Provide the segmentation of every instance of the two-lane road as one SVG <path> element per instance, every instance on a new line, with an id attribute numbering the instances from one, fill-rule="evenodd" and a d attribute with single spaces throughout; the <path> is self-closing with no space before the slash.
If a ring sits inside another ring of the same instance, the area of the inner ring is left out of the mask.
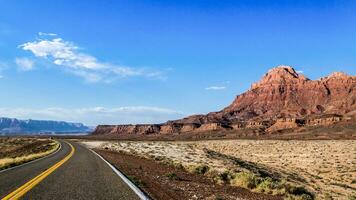
<path id="1" fill-rule="evenodd" d="M 22 197 L 22 199 L 84 199 L 140 199 L 103 160 L 86 148 L 74 142 L 70 142 L 73 147 L 64 141 L 60 141 L 62 147 L 58 152 L 43 159 L 8 170 L 0 172 L 0 198 L 3 198 L 27 184 L 30 185 L 29 188 Z M 39 175 L 44 173 L 45 178 L 39 179 L 33 188 L 28 182 L 34 179 Z M 64 162 L 59 167 L 55 168 L 52 167 L 60 162 Z M 68 160 L 62 160 L 66 158 Z M 72 151 L 72 156 L 70 155 Z"/>

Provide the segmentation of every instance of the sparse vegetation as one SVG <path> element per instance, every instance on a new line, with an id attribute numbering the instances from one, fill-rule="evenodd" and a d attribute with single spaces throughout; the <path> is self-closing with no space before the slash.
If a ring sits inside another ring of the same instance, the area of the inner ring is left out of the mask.
<path id="1" fill-rule="evenodd" d="M 171 172 L 171 173 L 166 174 L 166 178 L 167 177 L 171 180 L 181 180 L 176 173 Z"/>
<path id="2" fill-rule="evenodd" d="M 260 181 L 259 182 L 256 187 L 256 190 L 259 192 L 270 194 L 283 194 L 283 188 L 282 190 L 283 182 L 273 180 L 270 178 L 266 178 Z"/>
<path id="3" fill-rule="evenodd" d="M 238 186 L 250 189 L 253 189 L 257 187 L 258 183 L 257 176 L 252 173 L 244 172 L 239 173 L 235 174 L 232 184 Z"/>
<path id="4" fill-rule="evenodd" d="M 257 175 L 250 172 L 240 172 L 229 176 L 232 177 L 231 184 L 237 186 L 246 188 L 254 191 L 268 194 L 279 195 L 284 195 L 287 197 L 296 199 L 300 198 L 307 199 L 314 199 L 313 194 L 304 188 L 300 186 L 295 186 L 288 183 L 283 180 L 274 180 L 269 177 L 261 177 Z"/>
<path id="5" fill-rule="evenodd" d="M 348 200 L 356 200 L 356 194 L 353 194 L 348 196 Z"/>
<path id="6" fill-rule="evenodd" d="M 355 141 L 346 140 L 310 141 L 299 141 L 291 140 L 287 141 L 259 140 L 222 140 L 216 141 L 176 142 L 103 142 L 100 147 L 113 146 L 111 149 L 128 153 L 132 150 L 136 150 L 136 155 L 155 160 L 161 163 L 167 164 L 197 174 L 208 176 L 218 183 L 247 188 L 255 192 L 270 194 L 283 195 L 288 199 L 324 199 L 326 193 L 333 191 L 329 196 L 334 199 L 344 199 L 353 194 L 354 190 L 355 170 L 351 167 L 354 162 L 352 159 L 356 152 L 355 148 L 349 148 L 356 145 Z"/>
<path id="7" fill-rule="evenodd" d="M 42 157 L 54 152 L 59 148 L 59 143 L 53 140 L 46 139 L 24 138 L 0 138 L 0 170 L 8 168 L 22 164 Z"/>
<path id="8" fill-rule="evenodd" d="M 296 186 L 289 184 L 285 184 L 284 186 L 285 190 L 285 194 L 286 193 L 288 198 L 298 200 L 312 200 L 314 199 L 314 195 L 305 188 L 301 186 Z"/>
<path id="9" fill-rule="evenodd" d="M 205 165 L 200 165 L 202 166 L 197 166 L 195 169 L 195 173 L 200 174 L 206 174 L 209 170 L 209 166 Z"/>
<path id="10" fill-rule="evenodd" d="M 228 171 L 227 171 L 220 173 L 218 177 L 222 182 L 226 184 L 230 184 L 231 181 L 234 177 L 232 173 Z"/>
<path id="11" fill-rule="evenodd" d="M 324 199 L 327 200 L 333 200 L 333 197 L 328 193 L 327 193 L 324 195 Z"/>
<path id="12" fill-rule="evenodd" d="M 216 199 L 214 200 L 224 200 L 222 197 L 218 196 L 214 198 Z"/>

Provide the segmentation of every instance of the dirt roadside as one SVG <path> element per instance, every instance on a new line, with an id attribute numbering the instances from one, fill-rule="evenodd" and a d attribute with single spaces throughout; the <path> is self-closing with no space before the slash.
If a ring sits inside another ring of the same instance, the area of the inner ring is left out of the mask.
<path id="1" fill-rule="evenodd" d="M 253 193 L 246 189 L 224 185 L 217 184 L 212 180 L 203 175 L 190 173 L 182 169 L 172 166 L 156 162 L 155 161 L 119 152 L 115 152 L 103 150 L 95 150 L 101 155 L 125 174 L 137 185 L 151 197 L 154 199 L 175 199 L 179 200 L 186 199 L 209 199 L 213 200 L 220 199 L 235 199 L 254 199 L 273 200 L 282 199 L 282 197 L 262 194 L 257 193 Z"/>

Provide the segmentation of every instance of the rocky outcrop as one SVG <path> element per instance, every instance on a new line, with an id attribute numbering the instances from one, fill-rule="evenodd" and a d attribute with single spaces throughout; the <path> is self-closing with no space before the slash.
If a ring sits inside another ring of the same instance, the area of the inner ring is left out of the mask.
<path id="1" fill-rule="evenodd" d="M 246 92 L 237 96 L 231 105 L 218 112 L 213 112 L 206 115 L 195 115 L 158 125 L 129 125 L 134 127 L 129 128 L 124 125 L 108 132 L 107 127 L 98 127 L 94 134 L 111 133 L 122 134 L 120 133 L 133 134 L 168 134 L 194 132 L 216 131 L 248 129 L 258 129 L 264 131 L 271 132 L 282 129 L 295 128 L 302 126 L 327 125 L 341 121 L 344 116 L 356 115 L 356 77 L 340 72 L 333 73 L 329 76 L 316 80 L 310 80 L 303 75 L 298 73 L 291 66 L 279 66 L 268 71 L 261 80 L 256 83 L 252 84 L 251 88 Z"/>
<path id="2" fill-rule="evenodd" d="M 182 133 L 192 132 L 200 128 L 201 126 L 201 124 L 193 123 L 189 124 L 182 124 L 182 126 L 180 130 L 181 134 Z"/>
<path id="3" fill-rule="evenodd" d="M 267 129 L 268 132 L 272 132 L 285 129 L 296 128 L 300 126 L 301 125 L 299 121 L 295 118 L 284 118 L 280 119 L 277 119 L 275 123 Z"/>
<path id="4" fill-rule="evenodd" d="M 339 115 L 327 115 L 325 116 L 315 117 L 306 119 L 304 123 L 308 126 L 313 126 L 328 125 L 336 123 L 341 121 L 342 119 L 343 121 L 343 117 Z"/>
<path id="5" fill-rule="evenodd" d="M 333 113 L 334 114 L 344 114 L 351 111 L 352 106 L 356 103 L 356 77 L 347 75 L 343 73 L 334 73 L 329 76 L 316 81 L 310 80 L 299 74 L 293 68 L 286 66 L 280 66 L 271 70 L 258 82 L 252 85 L 250 90 L 236 97 L 233 103 L 222 111 L 224 116 L 227 118 L 254 119 L 272 119 L 290 117 L 303 117 L 308 115 Z"/>
<path id="6" fill-rule="evenodd" d="M 118 127 L 115 125 L 98 125 L 95 129 L 92 134 L 99 135 L 111 134 L 115 133 L 114 129 L 116 128 L 114 127 Z M 121 125 L 117 125 L 119 126 Z"/>
<path id="7" fill-rule="evenodd" d="M 230 127 L 234 130 L 238 130 L 242 129 L 246 127 L 245 123 L 239 122 L 235 123 L 230 124 Z"/>
<path id="8" fill-rule="evenodd" d="M 126 125 L 122 126 L 114 126 L 110 132 L 110 134 L 132 134 L 136 133 L 136 126 L 132 125 Z"/>
<path id="9" fill-rule="evenodd" d="M 211 131 L 224 130 L 229 128 L 231 127 L 225 126 L 223 125 L 225 124 L 217 123 L 205 123 L 203 124 L 198 128 L 193 131 L 198 132 L 204 132 Z"/>
<path id="10" fill-rule="evenodd" d="M 172 125 L 166 124 L 168 125 L 162 125 L 160 128 L 160 133 L 163 134 L 171 134 L 175 133 L 180 132 L 181 128 L 181 126 L 179 125 Z"/>
<path id="11" fill-rule="evenodd" d="M 162 126 L 153 124 L 143 125 L 139 124 L 141 125 L 101 125 L 97 126 L 94 132 L 96 134 L 139 134 L 143 135 L 159 133 L 161 129 L 161 127 Z"/>

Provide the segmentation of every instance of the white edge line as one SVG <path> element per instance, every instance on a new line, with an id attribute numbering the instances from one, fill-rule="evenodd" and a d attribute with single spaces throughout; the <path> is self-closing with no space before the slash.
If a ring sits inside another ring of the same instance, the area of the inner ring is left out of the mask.
<path id="1" fill-rule="evenodd" d="M 8 168 L 1 170 L 0 169 L 0 173 L 1 173 L 15 169 L 20 167 L 25 166 L 32 163 L 36 162 L 51 156 L 55 154 L 61 150 L 62 146 L 60 142 L 57 143 L 59 143 L 59 147 L 56 151 L 49 154 L 43 157 L 27 162 L 23 164 Z"/>
<path id="2" fill-rule="evenodd" d="M 105 162 L 126 184 L 133 190 L 136 195 L 138 195 L 141 200 L 150 200 L 150 198 L 146 195 L 134 184 L 121 172 L 112 165 L 100 155 L 91 149 L 88 149 L 91 151 Z"/>

